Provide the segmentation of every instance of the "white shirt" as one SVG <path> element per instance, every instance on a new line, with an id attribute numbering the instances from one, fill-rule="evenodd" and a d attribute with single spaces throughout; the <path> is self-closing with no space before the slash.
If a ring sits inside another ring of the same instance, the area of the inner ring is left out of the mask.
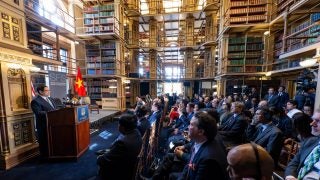
<path id="1" fill-rule="evenodd" d="M 293 116 L 297 113 L 301 113 L 303 112 L 297 109 L 293 109 L 291 110 L 287 113 L 287 116 L 292 119 Z"/>

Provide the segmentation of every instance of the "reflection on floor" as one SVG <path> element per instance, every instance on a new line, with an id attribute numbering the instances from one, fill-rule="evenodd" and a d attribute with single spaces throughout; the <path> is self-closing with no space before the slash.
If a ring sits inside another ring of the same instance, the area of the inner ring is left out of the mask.
<path id="1" fill-rule="evenodd" d="M 116 121 L 114 122 L 108 122 L 104 124 L 99 132 L 91 135 L 89 149 L 79 158 L 77 162 L 72 161 L 66 162 L 42 162 L 37 158 L 28 161 L 7 171 L 0 171 L 0 179 L 6 179 L 10 180 L 14 179 L 18 179 L 43 180 L 43 179 L 50 180 L 58 180 L 70 179 L 81 180 L 94 179 L 93 177 L 97 175 L 96 155 L 93 153 L 98 150 L 108 148 L 118 135 L 118 122 Z"/>

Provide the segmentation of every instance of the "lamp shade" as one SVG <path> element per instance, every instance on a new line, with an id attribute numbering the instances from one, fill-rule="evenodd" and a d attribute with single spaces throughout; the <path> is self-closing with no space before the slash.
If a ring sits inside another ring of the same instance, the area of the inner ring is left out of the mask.
<path id="1" fill-rule="evenodd" d="M 317 59 L 313 59 L 315 58 L 311 59 L 307 59 L 303 61 L 301 61 L 299 62 L 300 66 L 305 67 L 309 67 L 315 65 L 317 61 Z"/>

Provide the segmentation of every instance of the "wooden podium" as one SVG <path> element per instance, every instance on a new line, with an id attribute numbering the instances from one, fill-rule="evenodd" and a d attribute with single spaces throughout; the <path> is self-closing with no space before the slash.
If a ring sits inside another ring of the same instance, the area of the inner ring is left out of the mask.
<path id="1" fill-rule="evenodd" d="M 48 159 L 76 159 L 88 149 L 90 137 L 89 126 L 89 114 L 88 105 L 81 106 L 69 107 L 53 111 L 47 113 L 47 118 L 48 148 Z"/>

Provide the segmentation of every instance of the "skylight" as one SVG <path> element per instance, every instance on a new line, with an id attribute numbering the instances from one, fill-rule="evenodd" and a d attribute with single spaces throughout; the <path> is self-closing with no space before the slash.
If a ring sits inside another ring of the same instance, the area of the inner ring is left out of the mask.
<path id="1" fill-rule="evenodd" d="M 179 12 L 182 5 L 182 4 L 181 0 L 163 0 L 163 7 L 166 13 L 175 12 Z"/>

